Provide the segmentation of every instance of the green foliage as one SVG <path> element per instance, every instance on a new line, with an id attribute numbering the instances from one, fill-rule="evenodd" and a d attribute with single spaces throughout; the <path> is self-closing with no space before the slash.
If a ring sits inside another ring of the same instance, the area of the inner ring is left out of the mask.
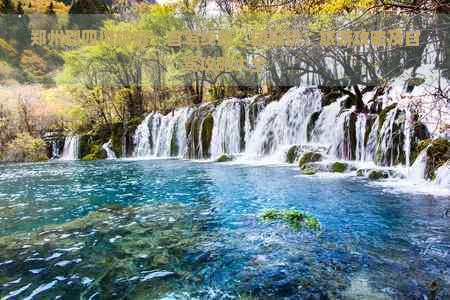
<path id="1" fill-rule="evenodd" d="M 338 162 L 334 162 L 331 166 L 331 171 L 334 172 L 338 173 L 342 173 L 346 171 L 348 166 L 346 163 Z"/>
<path id="2" fill-rule="evenodd" d="M 82 157 L 82 160 L 96 160 L 105 159 L 106 157 L 106 156 L 103 149 L 101 145 L 95 144 L 91 146 L 89 150 L 90 151 L 89 154 L 86 155 Z"/>
<path id="3" fill-rule="evenodd" d="M 293 228 L 299 230 L 304 224 L 308 228 L 312 230 L 320 230 L 320 223 L 318 219 L 303 212 L 295 209 L 288 209 L 283 211 L 273 208 L 265 209 L 258 217 L 265 222 L 282 221 L 286 222 L 288 224 Z"/>
<path id="4" fill-rule="evenodd" d="M 27 133 L 19 133 L 16 138 L 6 145 L 5 150 L 0 154 L 2 161 L 9 162 L 30 162 L 43 161 L 48 159 L 47 152 L 46 144 L 42 139 L 34 137 Z"/>

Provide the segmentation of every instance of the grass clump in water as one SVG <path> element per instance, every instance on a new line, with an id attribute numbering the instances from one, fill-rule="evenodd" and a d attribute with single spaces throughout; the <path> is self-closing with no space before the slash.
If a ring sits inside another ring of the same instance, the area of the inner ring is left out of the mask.
<path id="1" fill-rule="evenodd" d="M 265 209 L 259 216 L 262 220 L 266 222 L 277 221 L 283 221 L 285 222 L 295 229 L 299 229 L 303 227 L 303 225 L 312 230 L 320 230 L 320 223 L 318 219 L 303 212 L 299 210 L 293 209 L 284 210 L 284 211 L 272 208 L 270 209 Z"/>
<path id="2" fill-rule="evenodd" d="M 273 221 L 281 219 L 282 215 L 281 211 L 280 211 L 276 209 L 272 208 L 270 209 L 266 209 L 261 213 L 259 217 L 264 221 Z"/>

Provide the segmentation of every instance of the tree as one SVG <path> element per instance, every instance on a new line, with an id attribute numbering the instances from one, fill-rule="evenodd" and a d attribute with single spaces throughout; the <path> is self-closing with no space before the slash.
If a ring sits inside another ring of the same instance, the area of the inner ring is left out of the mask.
<path id="1" fill-rule="evenodd" d="M 24 15 L 24 11 L 22 5 L 23 4 L 19 1 L 17 5 L 16 12 L 16 14 L 20 15 Z"/>
<path id="2" fill-rule="evenodd" d="M 53 5 L 53 4 L 52 0 L 47 8 L 45 13 L 50 15 L 54 15 L 55 13 Z"/>
<path id="3" fill-rule="evenodd" d="M 11 0 L 1 0 L 0 7 L 0 13 L 7 14 L 15 13 L 14 12 L 14 8 L 13 4 Z"/>

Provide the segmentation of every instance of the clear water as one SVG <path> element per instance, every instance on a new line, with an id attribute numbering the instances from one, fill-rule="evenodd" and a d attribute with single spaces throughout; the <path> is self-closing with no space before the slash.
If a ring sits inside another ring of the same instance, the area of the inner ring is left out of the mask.
<path id="1" fill-rule="evenodd" d="M 444 197 L 385 192 L 361 179 L 349 177 L 324 178 L 301 176 L 296 168 L 279 166 L 253 166 L 194 162 L 175 160 L 63 162 L 0 166 L 0 297 L 45 299 L 60 296 L 64 299 L 171 299 L 289 298 L 298 299 L 313 297 L 372 299 L 398 298 L 405 299 L 448 299 L 450 295 L 450 219 L 444 216 L 450 202 Z M 282 223 L 264 223 L 257 218 L 262 209 L 271 208 L 297 208 L 316 216 L 322 224 L 322 231 L 296 230 Z"/>

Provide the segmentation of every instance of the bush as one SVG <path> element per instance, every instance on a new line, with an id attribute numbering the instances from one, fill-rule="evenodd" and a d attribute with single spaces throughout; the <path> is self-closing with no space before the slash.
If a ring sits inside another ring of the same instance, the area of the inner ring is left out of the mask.
<path id="1" fill-rule="evenodd" d="M 47 152 L 47 148 L 45 142 L 40 138 L 33 138 L 30 134 L 26 133 L 20 133 L 14 140 L 7 144 L 4 151 L 1 155 L 1 160 L 5 162 L 32 162 L 48 160 Z"/>

